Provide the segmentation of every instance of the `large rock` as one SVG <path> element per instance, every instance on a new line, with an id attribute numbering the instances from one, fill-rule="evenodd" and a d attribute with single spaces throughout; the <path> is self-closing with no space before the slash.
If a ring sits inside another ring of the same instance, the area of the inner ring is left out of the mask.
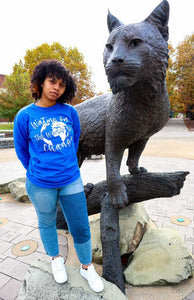
<path id="1" fill-rule="evenodd" d="M 0 194 L 5 194 L 10 192 L 8 185 L 9 184 L 11 183 L 9 181 L 8 183 L 4 183 L 2 184 L 1 182 L 0 187 Z"/>
<path id="2" fill-rule="evenodd" d="M 68 276 L 68 281 L 63 284 L 58 284 L 54 281 L 49 262 L 38 260 L 37 259 L 30 267 L 27 272 L 18 296 L 17 300 L 32 300 L 37 299 L 46 300 L 50 299 L 71 300 L 95 300 L 100 299 L 123 300 L 127 300 L 124 294 L 113 284 L 103 279 L 105 286 L 105 288 L 103 292 L 99 294 L 94 293 L 89 287 L 86 280 L 80 276 L 78 268 L 66 265 L 66 268 Z"/>
<path id="3" fill-rule="evenodd" d="M 192 272 L 194 271 L 194 261 L 183 242 L 177 230 L 173 228 L 155 228 L 157 229 L 152 229 L 146 232 L 139 246 L 135 252 L 133 258 L 124 273 L 127 282 L 135 286 L 143 286 L 164 285 L 168 284 L 177 283 L 192 276 Z"/>
<path id="4" fill-rule="evenodd" d="M 128 206 L 122 209 L 120 209 L 119 214 L 120 237 L 120 251 L 121 255 L 125 254 L 128 250 L 128 249 L 132 242 L 134 234 L 135 229 L 138 223 L 139 222 L 143 227 L 146 223 L 147 228 L 150 228 L 149 219 L 149 217 L 144 207 L 141 203 L 137 203 Z M 92 238 L 92 254 L 93 260 L 97 263 L 102 263 L 102 246 L 100 236 L 100 214 L 97 219 L 93 220 L 90 221 L 91 234 Z"/>
<path id="5" fill-rule="evenodd" d="M 20 178 L 18 179 L 13 181 L 8 184 L 8 187 L 10 191 L 14 196 L 16 200 L 23 202 L 30 203 L 30 201 L 27 194 L 26 190 L 25 185 L 26 178 Z"/>

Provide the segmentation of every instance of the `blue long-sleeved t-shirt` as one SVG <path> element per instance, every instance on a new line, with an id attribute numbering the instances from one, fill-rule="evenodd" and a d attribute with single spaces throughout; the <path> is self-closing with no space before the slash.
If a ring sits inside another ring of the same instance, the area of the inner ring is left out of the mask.
<path id="1" fill-rule="evenodd" d="M 64 186 L 73 182 L 80 176 L 80 172 L 76 156 L 80 134 L 80 124 L 77 112 L 73 106 L 66 104 L 61 104 L 57 103 L 51 107 L 39 107 L 33 103 L 21 109 L 16 116 L 14 122 L 14 141 L 16 153 L 19 159 L 27 171 L 26 175 L 32 183 L 38 186 L 46 188 L 56 188 Z"/>

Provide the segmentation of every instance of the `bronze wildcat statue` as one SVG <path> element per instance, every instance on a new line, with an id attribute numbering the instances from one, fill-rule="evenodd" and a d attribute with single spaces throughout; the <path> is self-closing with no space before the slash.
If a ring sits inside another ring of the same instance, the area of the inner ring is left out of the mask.
<path id="1" fill-rule="evenodd" d="M 81 134 L 78 152 L 78 159 L 80 167 L 86 157 L 91 154 L 105 154 L 106 159 L 107 181 L 110 198 L 112 205 L 117 208 L 124 207 L 128 202 L 125 185 L 122 183 L 120 172 L 120 166 L 123 155 L 125 149 L 128 148 L 128 155 L 127 164 L 129 171 L 133 174 L 139 172 L 146 172 L 146 169 L 138 167 L 138 162 L 141 155 L 150 136 L 161 130 L 167 122 L 169 114 L 169 103 L 165 80 L 167 65 L 168 67 L 168 30 L 169 6 L 168 1 L 163 0 L 156 8 L 143 22 L 135 24 L 124 25 L 114 16 L 108 13 L 108 27 L 110 34 L 104 52 L 104 65 L 112 93 L 95 97 L 75 106 L 79 114 L 81 125 Z"/>

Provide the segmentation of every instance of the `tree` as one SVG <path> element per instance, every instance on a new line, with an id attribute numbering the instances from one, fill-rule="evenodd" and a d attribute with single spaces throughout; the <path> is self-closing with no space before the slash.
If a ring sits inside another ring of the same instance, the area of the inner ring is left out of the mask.
<path id="1" fill-rule="evenodd" d="M 175 66 L 176 74 L 176 84 L 178 92 L 178 101 L 184 104 L 185 108 L 185 111 L 189 107 L 193 108 L 194 110 L 194 34 L 188 36 L 177 46 L 177 50 Z"/>
<path id="2" fill-rule="evenodd" d="M 91 71 L 89 71 L 84 59 L 83 55 L 79 52 L 77 48 L 66 48 L 55 41 L 51 46 L 46 43 L 31 50 L 27 50 L 24 59 L 25 60 L 24 67 L 25 71 L 29 72 L 30 76 L 32 73 L 34 68 L 41 60 L 46 59 L 56 59 L 60 61 L 67 69 L 69 69 L 74 76 L 76 80 L 77 86 L 77 94 L 73 102 L 74 105 L 94 96 L 95 94 L 94 90 L 95 86 L 93 82 L 91 82 Z"/>
<path id="3" fill-rule="evenodd" d="M 30 76 L 31 76 L 35 66 L 43 59 L 56 59 L 60 61 L 66 68 L 70 70 L 76 80 L 77 88 L 77 92 L 76 96 L 73 101 L 73 105 L 77 104 L 85 100 L 94 96 L 95 94 L 94 90 L 95 86 L 91 79 L 91 71 L 89 71 L 84 59 L 83 55 L 79 52 L 77 48 L 66 48 L 55 42 L 51 46 L 46 43 L 31 50 L 27 50 L 24 58 L 24 62 L 20 61 L 13 66 L 13 72 L 10 76 L 6 76 L 5 82 L 5 86 L 6 90 L 0 94 L 0 116 L 9 120 L 9 121 L 13 121 L 14 118 L 19 109 L 20 109 L 33 101 L 31 97 L 30 86 Z"/>
<path id="4" fill-rule="evenodd" d="M 10 122 L 13 121 L 15 116 L 19 109 L 33 101 L 31 97 L 31 93 L 29 87 L 30 77 L 28 72 L 24 72 L 23 67 L 21 61 L 15 68 L 14 72 L 9 76 L 6 76 L 4 84 L 5 84 L 5 91 L 1 92 L 0 97 L 0 116 L 4 118 L 9 120 Z"/>
<path id="5" fill-rule="evenodd" d="M 166 79 L 168 92 L 171 105 L 171 109 L 172 109 L 176 112 L 183 112 L 189 110 L 187 108 L 194 109 L 194 96 L 193 92 L 194 86 L 194 34 L 190 35 L 192 36 L 188 36 L 174 49 L 170 43 L 169 46 L 169 66 L 167 70 Z"/>
<path id="6" fill-rule="evenodd" d="M 176 57 L 175 54 L 175 50 L 170 42 L 168 48 L 169 49 L 169 53 L 168 68 L 166 74 L 166 80 L 168 93 L 171 106 L 171 109 L 175 111 L 179 110 L 178 109 L 177 98 L 177 92 L 175 84 L 176 79 L 175 62 Z"/>

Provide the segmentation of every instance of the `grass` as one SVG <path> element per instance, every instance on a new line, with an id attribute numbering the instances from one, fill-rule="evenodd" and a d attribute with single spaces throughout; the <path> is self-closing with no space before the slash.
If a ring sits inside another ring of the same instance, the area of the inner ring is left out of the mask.
<path id="1" fill-rule="evenodd" d="M 0 123 L 0 130 L 13 130 L 13 123 L 6 123 L 4 124 Z"/>

